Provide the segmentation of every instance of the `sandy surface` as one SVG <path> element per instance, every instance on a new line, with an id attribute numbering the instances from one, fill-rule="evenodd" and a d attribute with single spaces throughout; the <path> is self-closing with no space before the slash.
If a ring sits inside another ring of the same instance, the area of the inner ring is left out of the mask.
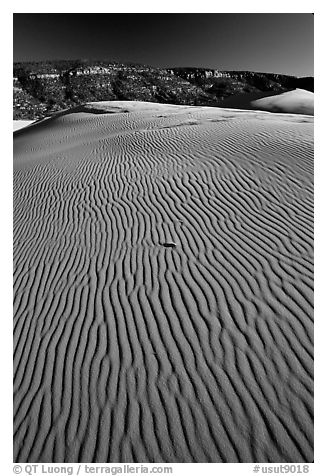
<path id="1" fill-rule="evenodd" d="M 111 114 L 76 112 L 51 119 L 15 133 L 14 138 L 14 435 L 14 458 L 20 462 L 311 462 L 313 458 L 313 338 L 312 333 L 313 305 L 313 117 L 207 108 L 123 103 L 108 103 L 90 106 L 92 110 L 110 107 Z"/>
<path id="2" fill-rule="evenodd" d="M 299 114 L 314 115 L 314 93 L 305 90 L 297 89 L 295 90 L 286 92 L 279 95 L 275 95 L 270 97 L 266 97 L 252 101 L 252 106 L 256 108 L 273 112 L 279 112 Z"/>
<path id="3" fill-rule="evenodd" d="M 297 89 L 295 90 L 280 94 L 268 92 L 254 93 L 247 93 L 232 95 L 224 100 L 224 106 L 227 108 L 232 108 L 258 110 L 265 110 L 271 112 L 299 114 L 314 115 L 314 93 L 305 90 Z"/>

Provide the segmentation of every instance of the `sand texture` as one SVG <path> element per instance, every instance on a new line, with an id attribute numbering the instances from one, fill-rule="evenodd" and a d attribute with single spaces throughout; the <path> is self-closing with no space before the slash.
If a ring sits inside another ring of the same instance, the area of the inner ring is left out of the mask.
<path id="1" fill-rule="evenodd" d="M 313 117 L 211 108 L 156 105 L 129 102 L 93 104 L 17 131 L 14 137 L 14 457 L 16 462 L 312 462 L 313 454 Z"/>

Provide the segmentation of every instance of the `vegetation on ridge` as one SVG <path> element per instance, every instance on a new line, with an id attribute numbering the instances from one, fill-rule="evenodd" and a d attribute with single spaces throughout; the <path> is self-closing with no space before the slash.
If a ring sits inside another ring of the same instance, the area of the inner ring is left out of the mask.
<path id="1" fill-rule="evenodd" d="M 201 68 L 156 68 L 144 65 L 92 60 L 55 60 L 51 61 L 18 63 L 14 63 L 14 119 L 37 119 L 66 108 L 92 101 L 119 100 L 133 100 L 175 104 L 214 106 L 223 106 L 226 98 L 236 94 L 266 92 L 279 93 L 299 87 L 313 91 L 313 78 L 300 78 L 284 75 L 243 71 L 224 71 Z"/>

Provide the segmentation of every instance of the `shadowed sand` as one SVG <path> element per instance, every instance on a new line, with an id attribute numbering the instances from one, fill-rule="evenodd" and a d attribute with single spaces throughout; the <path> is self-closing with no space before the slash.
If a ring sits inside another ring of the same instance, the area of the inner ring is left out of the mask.
<path id="1" fill-rule="evenodd" d="M 313 461 L 313 337 L 312 332 L 313 310 L 313 117 L 208 108 L 113 102 L 92 104 L 41 122 L 14 133 L 14 457 L 17 462 L 309 462 Z"/>

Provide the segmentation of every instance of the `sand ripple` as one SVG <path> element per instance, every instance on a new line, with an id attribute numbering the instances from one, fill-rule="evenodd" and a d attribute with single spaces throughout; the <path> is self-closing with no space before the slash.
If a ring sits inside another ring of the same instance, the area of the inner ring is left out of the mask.
<path id="1" fill-rule="evenodd" d="M 133 108 L 131 113 L 93 114 L 85 111 L 68 114 L 15 133 L 14 146 L 14 323 L 15 345 L 14 404 L 15 460 L 19 462 L 296 462 L 313 461 L 313 339 L 312 332 L 313 310 L 313 119 L 308 117 L 204 108 L 171 108 L 160 105 L 157 110 Z"/>

